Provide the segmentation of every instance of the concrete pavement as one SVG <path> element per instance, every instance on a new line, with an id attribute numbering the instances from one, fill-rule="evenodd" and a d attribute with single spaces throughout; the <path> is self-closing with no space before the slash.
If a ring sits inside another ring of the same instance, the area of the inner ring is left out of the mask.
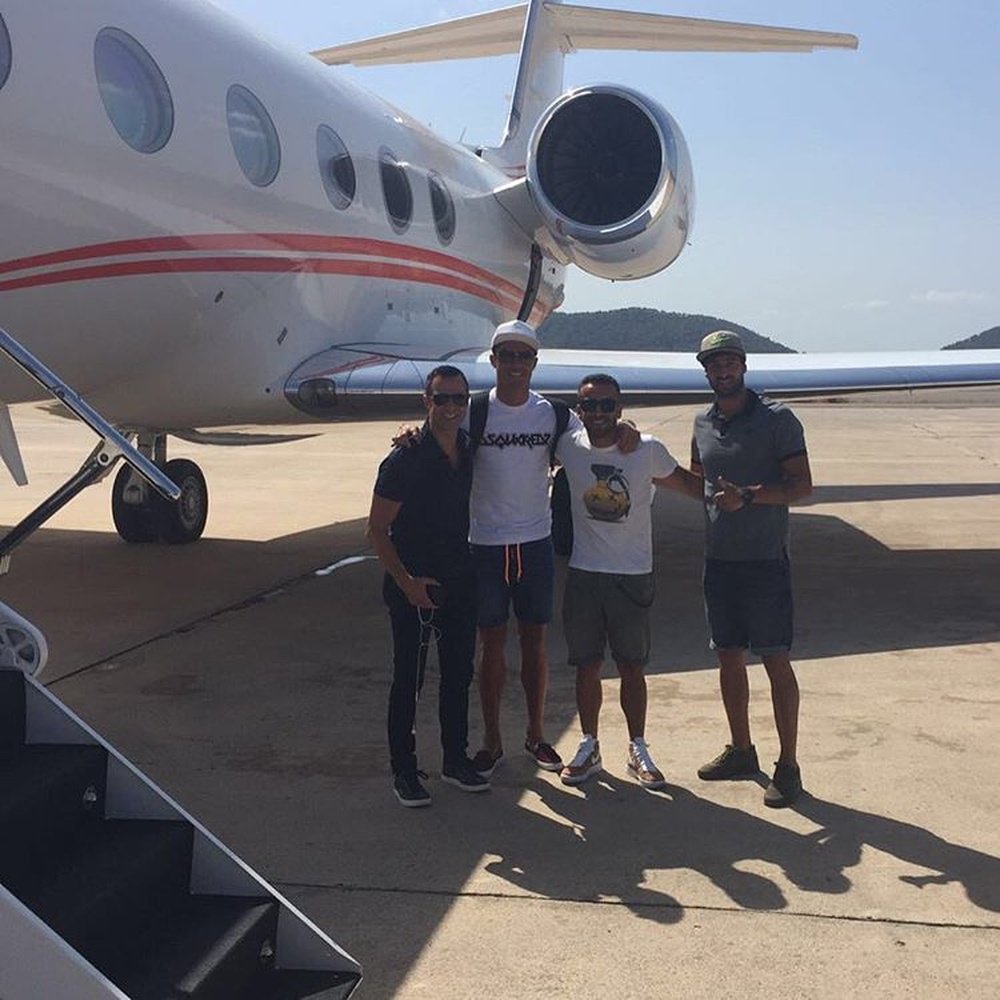
<path id="1" fill-rule="evenodd" d="M 403 811 L 390 794 L 383 734 L 390 648 L 375 562 L 335 563 L 366 552 L 362 528 L 374 471 L 397 421 L 344 425 L 301 443 L 246 449 L 174 448 L 203 464 L 213 497 L 206 539 L 193 547 L 125 546 L 111 529 L 106 485 L 91 489 L 18 551 L 0 596 L 47 632 L 53 656 L 45 678 L 59 694 L 366 965 L 361 997 L 715 997 L 995 997 L 1000 991 L 995 955 L 1000 939 L 1000 779 L 995 764 L 1000 668 L 1000 391 L 799 404 L 818 488 L 814 503 L 793 514 L 803 772 L 809 794 L 795 810 L 768 811 L 754 782 L 703 784 L 694 772 L 726 739 L 713 662 L 706 649 L 699 592 L 701 528 L 697 505 L 663 494 L 656 504 L 657 597 L 648 739 L 671 784 L 664 793 L 647 793 L 627 778 L 616 681 L 606 678 L 601 738 L 606 770 L 579 789 L 568 789 L 519 754 L 525 714 L 515 670 L 510 672 L 504 717 L 507 757 L 488 796 L 468 796 L 438 781 L 433 671 L 420 708 L 419 743 L 435 805 L 429 810 Z M 75 469 L 93 443 L 88 432 L 30 409 L 14 414 L 37 497 Z M 550 737 L 566 756 L 577 742 L 572 683 L 558 626 L 551 636 Z M 635 411 L 637 421 L 686 458 L 692 407 Z M 766 680 L 754 666 L 752 720 L 763 766 L 777 754 Z M 10 487 L 2 495 L 0 521 L 10 524 L 30 508 L 33 494 Z M 473 740 L 480 731 L 475 691 L 470 712 Z"/>

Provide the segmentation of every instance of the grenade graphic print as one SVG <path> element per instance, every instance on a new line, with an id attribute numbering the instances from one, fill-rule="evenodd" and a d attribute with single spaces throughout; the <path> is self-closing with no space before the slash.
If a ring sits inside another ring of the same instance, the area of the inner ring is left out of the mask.
<path id="1" fill-rule="evenodd" d="M 583 502 L 589 516 L 597 520 L 612 522 L 623 520 L 628 516 L 631 505 L 628 483 L 621 470 L 612 465 L 594 464 L 590 467 L 597 481 L 584 492 Z"/>

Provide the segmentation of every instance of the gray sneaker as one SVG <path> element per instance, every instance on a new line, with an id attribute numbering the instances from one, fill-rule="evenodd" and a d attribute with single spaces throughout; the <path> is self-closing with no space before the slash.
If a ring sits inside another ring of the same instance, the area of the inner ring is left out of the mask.
<path id="1" fill-rule="evenodd" d="M 765 792 L 764 799 L 764 805 L 774 808 L 786 807 L 796 801 L 803 791 L 800 769 L 797 765 L 792 765 L 776 762 L 774 774 Z"/>
<path id="2" fill-rule="evenodd" d="M 737 748 L 731 745 L 727 745 L 721 754 L 698 769 L 698 778 L 709 781 L 733 779 L 756 776 L 760 771 L 757 755 L 754 745 L 744 749 Z"/>

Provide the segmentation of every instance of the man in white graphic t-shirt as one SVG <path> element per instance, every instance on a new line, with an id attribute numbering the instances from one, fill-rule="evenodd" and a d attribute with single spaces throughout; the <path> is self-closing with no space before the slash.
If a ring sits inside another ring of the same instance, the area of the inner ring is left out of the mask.
<path id="1" fill-rule="evenodd" d="M 500 711 L 506 673 L 505 648 L 510 605 L 517 619 L 521 657 L 521 678 L 528 714 L 524 751 L 544 770 L 560 771 L 562 759 L 544 738 L 543 721 L 548 672 L 544 633 L 552 615 L 554 563 L 548 485 L 551 446 L 557 426 L 554 404 L 530 389 L 531 377 L 537 363 L 538 340 L 531 325 L 515 320 L 498 325 L 491 343 L 491 362 L 496 371 L 496 387 L 490 391 L 482 433 L 473 430 L 474 470 L 470 509 L 470 540 L 477 569 L 481 653 L 479 687 L 484 723 L 483 747 L 472 760 L 478 773 L 489 777 L 503 757 Z M 622 426 L 622 445 L 634 448 L 639 436 L 632 427 Z M 583 430 L 579 418 L 571 412 L 566 431 Z"/>
<path id="2" fill-rule="evenodd" d="M 649 610 L 654 594 L 652 555 L 651 508 L 656 486 L 665 486 L 700 501 L 704 490 L 701 478 L 679 466 L 659 440 L 642 434 L 637 448 L 626 454 L 616 446 L 621 414 L 620 386 L 611 375 L 595 374 L 586 376 L 579 385 L 577 411 L 584 426 L 569 430 L 559 441 L 556 454 L 568 475 L 574 538 L 565 587 L 563 618 L 570 663 L 577 668 L 576 692 L 583 737 L 574 758 L 561 771 L 561 780 L 567 785 L 579 785 L 602 767 L 598 735 L 598 720 L 602 699 L 601 676 L 605 647 L 609 646 L 621 679 L 621 702 L 629 733 L 627 768 L 645 788 L 661 788 L 667 783 L 653 761 L 645 737 L 647 693 L 644 671 L 650 652 Z"/>

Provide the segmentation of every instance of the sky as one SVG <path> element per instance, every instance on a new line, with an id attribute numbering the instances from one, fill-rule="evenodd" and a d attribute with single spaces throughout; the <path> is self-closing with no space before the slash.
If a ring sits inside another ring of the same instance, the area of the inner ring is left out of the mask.
<path id="1" fill-rule="evenodd" d="M 724 317 L 798 350 L 934 349 L 1000 324 L 1000 6 L 993 0 L 668 0 L 596 0 L 595 6 L 845 32 L 859 36 L 859 49 L 796 54 L 668 53 L 575 53 L 566 59 L 566 87 L 601 82 L 625 83 L 657 99 L 677 119 L 692 152 L 697 204 L 690 245 L 676 262 L 660 274 L 638 281 L 609 283 L 569 269 L 563 312 L 642 306 Z M 516 66 L 514 55 L 489 59 L 386 67 L 332 69 L 388 99 L 451 140 L 493 145 L 500 141 Z M 512 0 L 371 0 L 359 4 L 320 0 L 212 0 L 264 33 L 304 51 L 509 5 Z"/>

